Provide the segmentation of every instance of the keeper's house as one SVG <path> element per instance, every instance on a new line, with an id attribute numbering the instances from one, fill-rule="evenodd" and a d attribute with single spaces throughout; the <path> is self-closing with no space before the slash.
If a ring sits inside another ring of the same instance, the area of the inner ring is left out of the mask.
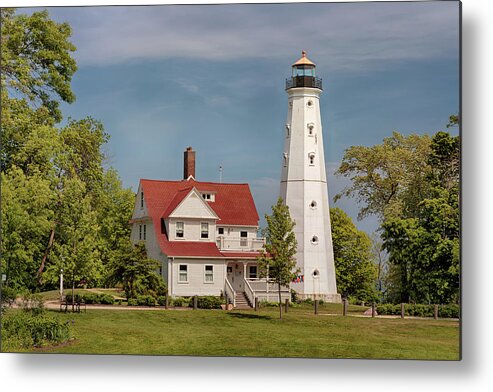
<path id="1" fill-rule="evenodd" d="M 259 218 L 251 192 L 248 184 L 231 184 L 195 181 L 195 152 L 189 146 L 184 153 L 184 179 L 180 181 L 140 180 L 132 221 L 131 241 L 135 243 L 145 241 L 148 257 L 159 261 L 161 265 L 160 272 L 168 286 L 169 295 L 173 297 L 201 295 L 225 296 L 235 307 L 247 307 L 253 305 L 256 297 L 260 300 L 277 300 L 277 289 L 258 278 L 256 258 L 264 244 L 264 239 L 257 237 Z M 282 294 L 283 298 L 289 298 L 289 290 L 285 287 Z"/>

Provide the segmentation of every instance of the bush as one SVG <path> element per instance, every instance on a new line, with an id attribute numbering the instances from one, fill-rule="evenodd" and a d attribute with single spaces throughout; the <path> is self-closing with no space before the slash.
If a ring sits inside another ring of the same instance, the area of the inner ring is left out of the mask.
<path id="1" fill-rule="evenodd" d="M 137 306 L 138 304 L 137 299 L 133 298 L 129 298 L 127 301 L 127 305 L 130 306 Z"/>
<path id="2" fill-rule="evenodd" d="M 106 304 L 111 305 L 115 303 L 114 297 L 112 295 L 106 294 L 102 294 L 98 295 L 98 303 L 102 304 Z"/>
<path id="3" fill-rule="evenodd" d="M 49 344 L 65 342 L 71 338 L 71 333 L 68 323 L 63 323 L 58 319 L 46 314 L 37 315 L 30 312 L 14 312 L 3 317 L 2 324 L 2 346 L 3 351 L 17 351 L 21 349 L 26 349 L 35 346 L 41 346 L 47 343 Z"/>
<path id="4" fill-rule="evenodd" d="M 186 307 L 188 306 L 190 302 L 190 298 L 182 297 L 175 297 L 177 298 L 173 298 L 173 306 L 178 307 L 182 307 L 182 306 Z"/>
<path id="5" fill-rule="evenodd" d="M 157 299 L 158 304 L 161 306 L 165 306 L 166 304 L 166 296 L 159 296 Z"/>
<path id="6" fill-rule="evenodd" d="M 137 305 L 142 306 L 156 306 L 156 299 L 150 295 L 140 295 L 138 296 L 137 297 Z"/>
<path id="7" fill-rule="evenodd" d="M 197 307 L 200 309 L 220 309 L 223 302 L 224 301 L 221 301 L 220 297 L 210 296 L 198 296 L 197 299 Z M 189 307 L 193 307 L 193 296 L 189 301 Z"/>
<path id="8" fill-rule="evenodd" d="M 40 294 L 33 294 L 29 293 L 24 295 L 23 299 L 22 308 L 25 311 L 30 312 L 35 315 L 40 315 L 45 312 L 44 304 L 44 300 Z"/>
<path id="9" fill-rule="evenodd" d="M 263 307 L 279 307 L 279 302 L 276 302 L 263 300 L 261 301 L 260 302 L 260 306 Z"/>
<path id="10" fill-rule="evenodd" d="M 100 300 L 99 295 L 91 293 L 88 293 L 83 295 L 82 294 L 81 299 L 87 304 L 99 304 L 100 302 Z"/>
<path id="11" fill-rule="evenodd" d="M 405 304 L 405 316 L 424 317 L 434 317 L 434 305 L 416 304 Z M 459 318 L 459 305 L 452 304 L 450 305 L 439 305 L 439 317 L 448 318 Z M 401 305 L 399 304 L 396 305 L 392 304 L 383 304 L 377 306 L 377 313 L 380 315 L 401 315 Z"/>

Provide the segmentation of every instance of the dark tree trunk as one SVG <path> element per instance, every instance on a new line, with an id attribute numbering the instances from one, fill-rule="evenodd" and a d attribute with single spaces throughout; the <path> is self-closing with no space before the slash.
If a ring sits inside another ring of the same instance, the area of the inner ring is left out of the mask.
<path id="1" fill-rule="evenodd" d="M 42 283 L 42 273 L 46 263 L 47 257 L 53 245 L 55 232 L 55 226 L 54 224 L 51 230 L 47 247 L 45 250 L 41 263 L 41 264 L 37 272 L 37 277 L 39 285 L 43 284 Z"/>

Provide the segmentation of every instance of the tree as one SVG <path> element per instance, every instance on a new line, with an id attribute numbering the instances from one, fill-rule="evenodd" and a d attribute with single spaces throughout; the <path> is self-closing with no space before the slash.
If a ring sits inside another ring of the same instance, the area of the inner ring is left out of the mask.
<path id="1" fill-rule="evenodd" d="M 259 270 L 259 276 L 267 278 L 270 283 L 277 284 L 279 297 L 279 311 L 280 319 L 282 319 L 281 286 L 288 286 L 299 271 L 296 267 L 296 261 L 294 257 L 297 250 L 297 243 L 293 229 L 295 222 L 291 219 L 288 206 L 284 204 L 282 198 L 279 198 L 276 205 L 272 206 L 272 215 L 265 215 L 267 226 L 265 231 L 266 239 L 266 243 L 260 255 L 257 259 Z"/>
<path id="2" fill-rule="evenodd" d="M 417 206 L 416 213 L 413 217 L 394 217 L 385 220 L 382 225 L 382 236 L 384 248 L 389 252 L 389 260 L 392 266 L 393 277 L 400 277 L 393 286 L 399 292 L 400 300 L 404 302 L 410 301 L 443 303 L 457 302 L 459 294 L 459 156 L 459 139 L 444 132 L 437 132 L 431 142 L 431 149 L 426 161 L 430 168 L 427 179 L 429 186 L 427 197 L 422 199 Z"/>
<path id="3" fill-rule="evenodd" d="M 360 146 L 352 146 L 346 150 L 340 166 L 335 174 L 350 178 L 352 184 L 344 189 L 340 194 L 336 195 L 335 201 L 343 196 L 350 197 L 355 197 L 362 206 L 358 215 L 359 220 L 375 213 L 382 222 L 387 216 L 413 216 L 420 201 L 427 195 L 429 167 L 427 161 L 430 149 L 430 140 L 428 136 L 411 135 L 406 137 L 394 131 L 392 136 L 384 139 L 382 144 L 370 147 Z"/>
<path id="4" fill-rule="evenodd" d="M 71 79 L 77 68 L 76 62 L 70 55 L 76 48 L 69 40 L 71 33 L 71 27 L 66 23 L 57 23 L 50 19 L 47 11 L 35 12 L 29 15 L 21 14 L 15 15 L 15 9 L 9 8 L 2 8 L 0 12 L 1 26 L 1 47 L 2 89 L 6 87 L 10 90 L 14 91 L 36 107 L 42 106 L 46 108 L 53 119 L 58 123 L 61 119 L 61 113 L 59 109 L 59 100 L 70 103 L 75 100 L 75 96 L 71 89 Z"/>
<path id="5" fill-rule="evenodd" d="M 166 285 L 161 276 L 156 273 L 159 268 L 159 264 L 156 260 L 148 259 L 144 243 L 142 242 L 134 246 L 128 239 L 125 249 L 121 249 L 119 254 L 112 260 L 108 277 L 108 281 L 111 285 L 122 283 L 127 299 L 131 298 L 135 298 L 139 295 L 151 295 L 155 297 L 158 295 L 166 295 L 167 291 Z"/>
<path id="6" fill-rule="evenodd" d="M 374 300 L 376 296 L 376 291 L 375 287 L 377 278 L 377 268 L 373 261 L 371 250 L 372 243 L 366 233 L 357 229 L 350 217 L 338 208 L 330 208 L 333 248 L 336 273 L 337 287 L 340 294 L 345 297 L 352 297 L 358 300 L 369 301 Z"/>

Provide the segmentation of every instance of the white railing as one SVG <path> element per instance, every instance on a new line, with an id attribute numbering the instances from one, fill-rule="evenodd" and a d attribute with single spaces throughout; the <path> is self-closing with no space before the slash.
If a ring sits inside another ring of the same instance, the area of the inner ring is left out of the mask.
<path id="1" fill-rule="evenodd" d="M 256 251 L 261 250 L 265 243 L 265 238 L 229 238 L 222 236 L 217 236 L 216 241 L 217 245 L 220 250 L 226 250 L 249 251 Z"/>
<path id="2" fill-rule="evenodd" d="M 236 295 L 235 291 L 228 280 L 226 278 L 225 280 L 225 290 L 226 304 L 230 303 L 229 302 L 229 299 L 233 299 L 232 300 L 233 307 L 236 307 Z"/>
<path id="3" fill-rule="evenodd" d="M 245 287 L 248 287 L 252 290 L 254 298 L 258 298 L 259 301 L 279 301 L 279 289 L 277 284 L 268 282 L 266 279 L 249 279 L 245 279 Z M 281 301 L 290 300 L 291 295 L 290 288 L 285 286 L 281 286 Z"/>
<path id="4" fill-rule="evenodd" d="M 249 301 L 251 306 L 255 306 L 255 294 L 248 280 L 244 279 L 244 285 L 245 291 L 244 291 Z"/>

